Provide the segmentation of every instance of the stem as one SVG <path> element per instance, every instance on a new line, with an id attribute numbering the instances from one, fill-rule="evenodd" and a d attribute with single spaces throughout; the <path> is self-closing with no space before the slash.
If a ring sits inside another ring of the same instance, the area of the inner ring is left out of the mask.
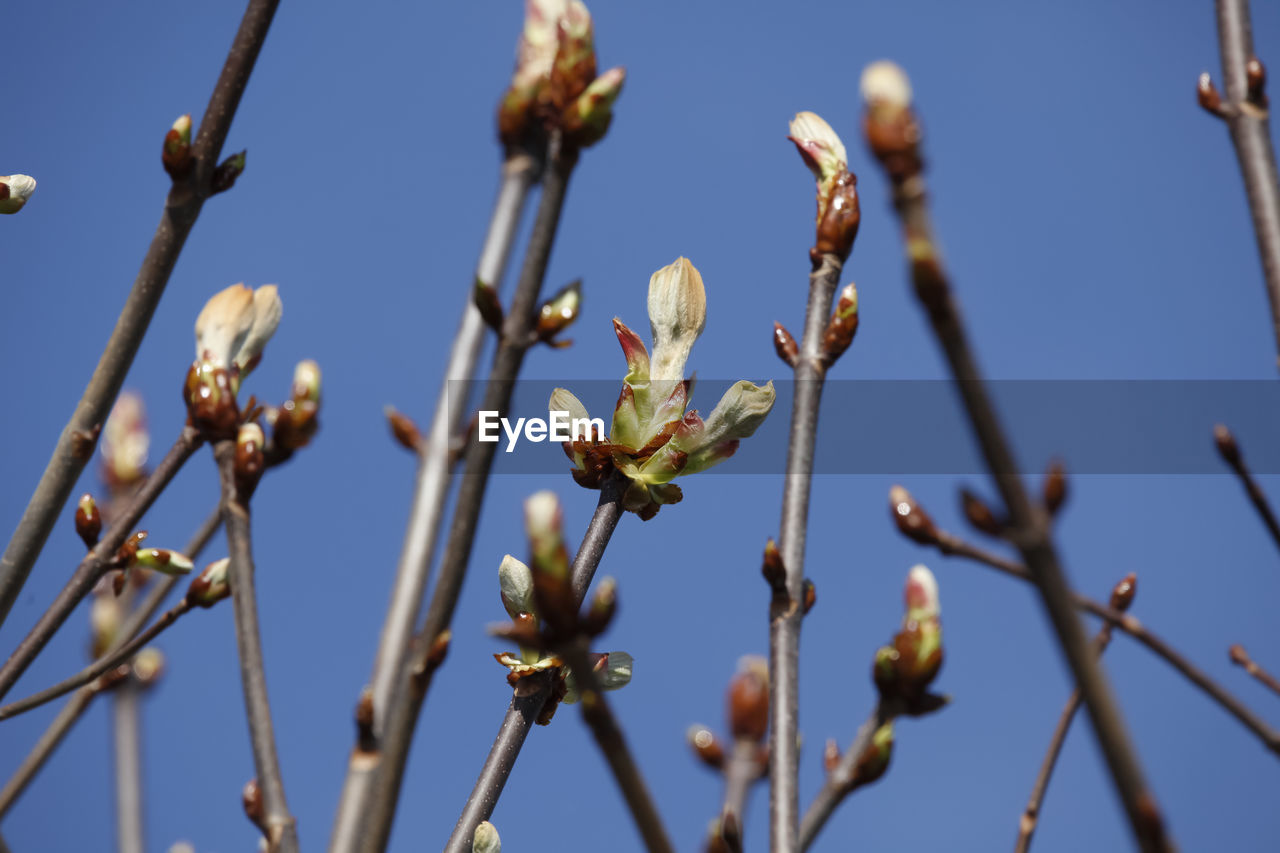
<path id="1" fill-rule="evenodd" d="M 1249 99 L 1246 66 L 1254 57 L 1248 0 L 1216 0 L 1217 20 L 1226 101 L 1224 113 L 1245 185 L 1258 247 L 1277 345 L 1280 350 L 1280 189 L 1275 158 L 1269 133 L 1267 108 Z"/>
<path id="2" fill-rule="evenodd" d="M 65 705 L 12 777 L 0 792 L 0 819 L 7 812 L 62 740 L 86 710 L 99 689 L 97 684 L 91 682 L 80 689 Z M 177 578 L 166 576 L 148 595 L 141 605 L 131 613 L 111 651 L 118 649 L 132 637 L 163 602 L 165 594 L 177 582 Z M 189 541 L 183 553 L 195 561 L 221 522 L 221 514 L 219 508 L 206 520 Z"/>
<path id="3" fill-rule="evenodd" d="M 112 691 L 113 737 L 115 772 L 117 853 L 144 853 L 143 809 L 139 693 L 139 688 L 130 675 Z"/>
<path id="4" fill-rule="evenodd" d="M 222 493 L 222 511 L 230 560 L 229 575 L 234 608 L 236 636 L 249 730 L 257 779 L 263 802 L 263 823 L 271 853 L 299 853 L 295 822 L 288 810 L 276 746 L 267 693 L 257 607 L 251 537 L 250 516 L 246 501 L 237 496 L 235 484 L 235 440 L 223 440 L 215 446 Z"/>
<path id="5" fill-rule="evenodd" d="M 1021 551 L 1082 696 L 1114 784 L 1124 806 L 1135 837 L 1143 851 L 1165 851 L 1169 849 L 1158 807 L 1146 781 L 1117 703 L 1073 609 L 1073 593 L 1066 580 L 1052 538 L 1049 518 L 1043 508 L 1029 499 L 1012 452 L 986 388 L 936 247 L 921 174 L 894 184 L 894 204 L 903 226 L 916 293 L 947 359 L 981 450 L 1008 512 L 1011 539 Z"/>
<path id="6" fill-rule="evenodd" d="M 357 849 L 384 851 L 398 799 L 400 784 L 420 709 L 431 681 L 430 677 L 414 680 L 411 672 L 423 662 L 432 643 L 450 625 L 470 557 L 497 444 L 468 439 L 463 476 L 438 579 L 433 591 L 423 630 L 414 637 L 412 649 L 394 692 L 391 707 L 384 712 L 385 727 L 380 736 L 380 759 L 370 767 L 350 768 L 330 846 L 331 853 L 348 853 Z M 538 299 L 557 232 L 572 170 L 577 162 L 577 150 L 562 147 L 557 133 L 549 144 L 541 198 L 523 264 L 480 408 L 506 414 L 525 355 L 533 341 Z"/>
<path id="7" fill-rule="evenodd" d="M 0 698 L 6 695 L 26 669 L 78 605 L 110 567 L 118 549 L 147 510 L 203 441 L 194 428 L 186 426 L 169 451 L 95 548 L 83 559 L 64 588 L 0 669 Z"/>
<path id="8" fill-rule="evenodd" d="M 1032 836 L 1037 827 L 1040 810 L 1046 790 L 1073 719 L 1081 704 L 1081 696 L 1078 689 L 1074 688 L 1060 716 L 1034 783 L 1025 809 L 1019 824 L 1019 832 L 1015 847 L 1015 853 L 1025 853 L 1029 848 Z M 1095 637 L 1094 645 L 1100 656 L 1110 642 L 1112 630 L 1110 623 L 1104 623 Z"/>
<path id="9" fill-rule="evenodd" d="M 673 853 L 673 848 L 656 807 L 622 732 L 620 726 L 600 688 L 599 681 L 589 661 L 585 637 L 581 637 L 561 648 L 566 662 L 573 673 L 581 695 L 582 717 L 588 725 L 610 768 L 648 851 L 652 853 Z"/>
<path id="10" fill-rule="evenodd" d="M 18 701 L 0 707 L 0 720 L 8 719 L 45 704 L 91 682 L 130 659 L 139 651 L 191 609 L 185 598 L 164 614 L 149 628 L 98 659 L 74 675 L 44 690 Z"/>
<path id="11" fill-rule="evenodd" d="M 805 545 L 819 409 L 826 371 L 823 360 L 821 345 L 842 266 L 839 256 L 824 253 L 819 266 L 811 274 L 804 332 L 794 370 L 795 388 L 782 507 L 780 550 L 786 573 L 786 599 L 776 596 L 770 610 L 770 638 L 771 700 L 769 742 L 770 752 L 769 778 L 770 782 L 771 849 L 776 853 L 795 851 L 798 826 L 798 663 L 803 594 Z"/>
<path id="12" fill-rule="evenodd" d="M 721 824 L 723 828 L 725 820 L 731 813 L 736 819 L 739 832 L 745 834 L 745 810 L 751 786 L 762 777 L 762 768 L 759 761 L 760 745 L 751 737 L 740 737 L 735 739 L 724 768 L 725 789 L 721 812 Z M 742 838 L 738 838 L 739 846 Z"/>
<path id="13" fill-rule="evenodd" d="M 1231 714 L 1257 736 L 1270 751 L 1280 756 L 1280 732 L 1275 731 L 1238 700 L 1163 640 L 1149 630 L 1134 616 L 1120 612 L 1080 594 L 1073 593 L 1071 597 L 1072 606 L 1099 618 L 1134 638 L 1167 662 Z M 1024 581 L 1034 583 L 1031 572 L 1024 566 L 981 549 L 950 534 L 939 531 L 940 549 L 944 554 L 966 557 Z"/>
<path id="14" fill-rule="evenodd" d="M 191 180 L 171 187 L 161 219 L 128 298 L 91 379 L 68 424 L 64 427 L 50 460 L 0 560 L 0 626 L 4 623 L 91 452 L 98 433 L 119 391 L 190 232 L 209 193 L 210 179 L 279 0 L 250 0 L 190 150 L 195 163 Z"/>
<path id="15" fill-rule="evenodd" d="M 1233 662 L 1241 666 L 1260 683 L 1275 693 L 1280 694 L 1280 681 L 1250 658 L 1245 649 L 1237 644 L 1230 647 L 1230 655 Z"/>
<path id="16" fill-rule="evenodd" d="M 1280 546 L 1280 526 L 1265 494 L 1253 476 L 1234 437 L 1226 427 L 1221 425 L 1215 429 L 1215 440 L 1219 445 L 1220 453 L 1236 475 L 1275 543 Z"/>
<path id="17" fill-rule="evenodd" d="M 832 814 L 851 791 L 858 762 L 872 742 L 874 735 L 882 725 L 897 716 L 897 708 L 878 702 L 876 707 L 859 729 L 851 745 L 842 756 L 836 768 L 829 773 L 826 781 L 805 813 L 799 829 L 799 851 L 807 850 Z"/>
<path id="18" fill-rule="evenodd" d="M 376 733 L 383 730 L 386 710 L 391 706 L 397 675 L 403 671 L 413 632 L 421 613 L 424 594 L 451 480 L 450 446 L 456 435 L 465 427 L 465 383 L 473 379 L 487 328 L 467 288 L 467 299 L 437 399 L 430 432 L 421 451 L 416 488 L 389 608 L 383 628 L 371 682 Z M 525 153 L 509 154 L 502 167 L 502 179 L 475 274 L 477 280 L 496 287 L 502 280 L 525 201 L 540 168 L 538 161 Z"/>
<path id="19" fill-rule="evenodd" d="M 475 827 L 491 815 L 528 732 L 542 711 L 549 694 L 545 683 L 536 682 L 527 688 L 522 686 L 533 679 L 524 679 L 517 688 L 497 736 L 445 849 L 445 853 L 470 853 Z M 577 603 L 581 605 L 621 514 L 624 483 L 615 477 L 604 484 L 599 502 L 575 557 L 571 570 L 571 581 Z M 418 700 L 411 713 L 416 717 L 421 704 Z"/>

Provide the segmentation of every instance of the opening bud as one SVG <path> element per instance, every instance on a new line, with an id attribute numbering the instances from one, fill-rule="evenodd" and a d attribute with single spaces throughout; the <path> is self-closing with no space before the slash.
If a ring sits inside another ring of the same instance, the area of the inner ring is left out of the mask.
<path id="1" fill-rule="evenodd" d="M 577 280 L 563 288 L 541 306 L 537 322 L 536 333 L 539 340 L 548 343 L 557 348 L 569 345 L 570 341 L 554 341 L 553 339 L 571 325 L 578 318 L 581 302 L 581 281 Z"/>
<path id="2" fill-rule="evenodd" d="M 265 465 L 263 449 L 265 439 L 262 428 L 256 423 L 251 422 L 240 425 L 236 440 L 234 467 L 238 499 L 242 501 L 248 500 L 263 472 Z"/>
<path id="3" fill-rule="evenodd" d="M 602 139 L 606 134 L 613 118 L 613 105 L 622 90 L 626 75 L 625 68 L 615 67 L 593 80 L 576 100 L 565 110 L 562 125 L 567 140 L 581 148 L 589 147 Z"/>
<path id="4" fill-rule="evenodd" d="M 495 826 L 490 821 L 482 821 L 477 826 L 473 838 L 473 853 L 501 853 L 501 840 Z"/>
<path id="5" fill-rule="evenodd" d="M 75 530 L 90 551 L 96 546 L 103 525 L 102 518 L 95 501 L 91 494 L 86 493 L 80 498 L 75 515 Z"/>
<path id="6" fill-rule="evenodd" d="M 522 614 L 536 614 L 536 610 L 533 590 L 534 586 L 532 573 L 525 563 L 508 554 L 503 557 L 499 570 L 500 589 L 503 606 L 514 621 Z"/>
<path id="7" fill-rule="evenodd" d="M 176 576 L 189 574 L 194 567 L 190 559 L 181 553 L 165 549 L 151 548 L 142 548 L 137 551 L 131 563 L 131 567 L 138 567 L 157 571 L 167 575 Z"/>
<path id="8" fill-rule="evenodd" d="M 899 485 L 893 485 L 890 490 L 889 502 L 894 521 L 901 533 L 916 542 L 925 545 L 936 545 L 940 537 L 938 531 L 930 516 L 919 506 L 909 491 Z"/>
<path id="9" fill-rule="evenodd" d="M 217 194 L 230 189 L 245 169 L 247 151 L 243 150 L 228 157 L 214 169 L 210 181 L 210 194 Z"/>
<path id="10" fill-rule="evenodd" d="M 21 210 L 36 188 L 36 180 L 28 175 L 15 174 L 7 176 L 0 177 L 0 214 L 13 214 Z"/>
<path id="11" fill-rule="evenodd" d="M 162 151 L 162 164 L 166 172 L 176 180 L 186 177 L 190 172 L 194 163 L 190 149 L 192 122 L 188 114 L 179 117 L 173 124 L 165 136 Z"/>
<path id="12" fill-rule="evenodd" d="M 648 294 L 648 307 L 653 343 L 653 353 L 650 365 L 650 378 L 654 380 L 681 381 L 684 377 L 684 368 L 692 346 L 704 329 L 706 320 L 706 296 L 702 276 L 687 258 L 681 257 L 674 262 L 658 270 L 651 276 Z"/>
<path id="13" fill-rule="evenodd" d="M 150 438 L 147 423 L 145 405 L 141 395 L 132 391 L 124 391 L 118 397 L 104 426 L 101 445 L 103 460 L 103 477 L 113 491 L 128 489 L 138 483 L 145 477 Z"/>
<path id="14" fill-rule="evenodd" d="M 207 609 L 231 595 L 229 576 L 229 558 L 223 558 L 210 564 L 193 579 L 186 594 L 186 599 L 189 604 Z"/>

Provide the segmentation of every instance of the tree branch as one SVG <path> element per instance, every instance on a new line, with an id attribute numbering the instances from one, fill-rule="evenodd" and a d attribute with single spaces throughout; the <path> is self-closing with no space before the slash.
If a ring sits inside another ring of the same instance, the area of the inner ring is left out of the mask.
<path id="1" fill-rule="evenodd" d="M 0 625 L 5 621 L 92 450 L 100 430 L 134 358 L 186 240 L 210 191 L 210 180 L 240 100 L 274 14 L 279 0 L 250 0 L 203 117 L 190 153 L 195 163 L 191 180 L 174 184 L 169 193 L 161 219 L 134 284 L 98 364 L 73 415 L 62 432 L 50 460 L 0 560 Z"/>
<path id="2" fill-rule="evenodd" d="M 0 698 L 6 695 L 14 684 L 69 616 L 107 570 L 117 551 L 149 508 L 203 441 L 193 426 L 186 426 L 162 461 L 157 466 L 98 544 L 81 562 L 64 588 L 0 669 Z"/>
<path id="3" fill-rule="evenodd" d="M 258 785 L 262 794 L 263 812 L 262 824 L 272 853 L 299 853 L 295 822 L 288 810 L 276 746 L 267 692 L 257 608 L 249 513 L 246 499 L 237 494 L 235 468 L 236 444 L 235 440 L 223 440 L 215 446 L 222 493 L 222 513 L 230 559 L 229 574 L 235 617 L 236 636 L 249 730 Z"/>
<path id="4" fill-rule="evenodd" d="M 1276 694 L 1280 694 L 1280 680 L 1264 669 L 1251 658 L 1243 646 L 1236 644 L 1230 647 L 1229 654 L 1231 661 L 1240 666 L 1260 683 Z"/>
<path id="5" fill-rule="evenodd" d="M 1266 496 L 1245 462 L 1237 441 L 1228 428 L 1222 424 L 1217 424 L 1214 429 L 1215 443 L 1221 456 L 1237 476 L 1247 495 L 1276 544 L 1280 546 L 1280 524 L 1268 501 Z"/>
<path id="6" fill-rule="evenodd" d="M 841 757 L 839 764 L 829 773 L 826 781 L 805 813 L 799 828 L 799 851 L 807 850 L 836 809 L 853 789 L 858 762 L 872 744 L 875 733 L 885 723 L 897 717 L 900 709 L 887 703 L 878 703 L 874 710 L 859 728 L 851 745 Z"/>
<path id="7" fill-rule="evenodd" d="M 799 637 L 803 613 L 805 544 L 819 409 L 826 370 L 821 346 L 842 267 L 841 257 L 828 252 L 810 276 L 810 286 L 803 337 L 794 369 L 795 387 L 781 517 L 780 548 L 785 571 L 786 597 L 775 596 L 770 609 L 770 639 L 771 705 L 769 743 L 770 814 L 771 848 L 776 853 L 795 850 L 798 827 L 798 671 Z"/>
<path id="8" fill-rule="evenodd" d="M 139 709 L 140 689 L 130 675 L 112 691 L 113 753 L 115 767 L 116 823 L 117 853 L 144 853 L 144 844 L 141 746 Z"/>

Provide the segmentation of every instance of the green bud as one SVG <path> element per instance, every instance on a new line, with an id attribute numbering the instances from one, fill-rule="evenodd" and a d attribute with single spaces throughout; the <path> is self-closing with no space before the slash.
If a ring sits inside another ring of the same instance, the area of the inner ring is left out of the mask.
<path id="1" fill-rule="evenodd" d="M 473 853 L 501 853 L 501 840 L 495 826 L 488 821 L 483 821 L 477 825 L 473 838 Z"/>
<path id="2" fill-rule="evenodd" d="M 138 549 L 131 566 L 154 570 L 172 576 L 184 575 L 190 573 L 194 568 L 191 560 L 181 553 L 165 549 L 151 548 Z"/>

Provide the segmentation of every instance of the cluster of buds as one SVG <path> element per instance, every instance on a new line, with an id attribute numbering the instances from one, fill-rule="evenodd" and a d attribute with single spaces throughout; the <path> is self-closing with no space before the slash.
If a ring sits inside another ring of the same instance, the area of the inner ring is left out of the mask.
<path id="1" fill-rule="evenodd" d="M 526 147 L 534 148 L 551 130 L 560 129 L 566 142 L 576 148 L 588 147 L 604 137 L 612 118 L 612 107 L 625 81 L 625 69 L 615 67 L 598 76 L 591 16 L 581 0 L 526 0 L 525 24 L 517 50 L 516 66 L 511 83 L 499 106 L 498 127 L 500 140 L 510 150 Z"/>
<path id="2" fill-rule="evenodd" d="M 906 611 L 901 628 L 890 645 L 880 648 L 876 653 L 873 666 L 873 678 L 884 706 L 902 709 L 903 714 L 918 715 L 936 710 L 948 701 L 943 697 L 927 693 L 927 689 L 936 676 L 942 664 L 943 654 L 938 587 L 933 574 L 924 565 L 917 565 L 910 570 L 905 586 Z"/>
<path id="3" fill-rule="evenodd" d="M 7 176 L 0 176 L 0 214 L 14 214 L 21 210 L 36 188 L 36 180 L 28 175 L 15 174 Z"/>
<path id="4" fill-rule="evenodd" d="M 495 653 L 495 659 L 509 670 L 508 681 L 515 687 L 522 679 L 544 672 L 552 677 L 553 700 L 547 703 L 538 722 L 545 725 L 551 718 L 559 701 L 574 702 L 579 698 L 577 686 L 560 656 L 546 651 L 578 637 L 591 638 L 605 632 L 617 608 L 616 582 L 603 578 L 584 612 L 579 613 L 571 582 L 569 558 L 563 539 L 561 507 L 555 493 L 544 491 L 532 495 L 525 503 L 526 529 L 530 543 L 530 565 L 506 554 L 498 570 L 502 603 L 512 621 L 494 629 L 493 633 L 519 643 L 519 653 Z M 625 651 L 588 655 L 600 687 L 606 691 L 624 687 L 631 679 L 633 660 Z"/>
<path id="5" fill-rule="evenodd" d="M 835 308 L 824 331 L 821 343 L 821 360 L 823 367 L 831 367 L 851 345 L 859 325 L 858 298 L 856 286 L 850 282 L 841 291 Z M 782 324 L 775 322 L 773 336 L 775 350 L 780 359 L 793 368 L 799 364 L 799 349 L 793 336 Z"/>
<path id="6" fill-rule="evenodd" d="M 243 418 L 236 399 L 240 383 L 260 361 L 263 348 L 278 326 L 283 311 L 275 285 L 262 286 L 254 290 L 237 283 L 223 290 L 208 301 L 196 321 L 196 359 L 188 371 L 184 384 L 184 397 L 192 423 L 213 440 L 233 438 Z"/>
<path id="7" fill-rule="evenodd" d="M 815 244 L 809 253 L 815 270 L 820 266 L 823 255 L 836 255 L 842 264 L 851 251 L 860 223 L 860 209 L 856 186 L 856 177 L 848 169 L 848 160 L 845 146 L 829 124 L 814 112 L 800 112 L 791 121 L 789 139 L 793 142 L 817 181 L 817 207 Z"/>
<path id="8" fill-rule="evenodd" d="M 893 184 L 899 186 L 921 173 L 923 166 L 919 146 L 921 135 L 920 127 L 912 108 L 912 88 L 909 80 L 902 68 L 890 61 L 878 61 L 867 66 L 863 72 L 860 84 L 861 93 L 866 109 L 864 119 L 864 133 L 871 151 L 884 168 Z"/>
<path id="9" fill-rule="evenodd" d="M 147 474 L 146 465 L 148 459 L 150 439 L 147 423 L 145 405 L 140 394 L 130 391 L 124 391 L 119 395 L 105 424 L 102 434 L 101 450 L 102 458 L 102 477 L 111 493 L 116 495 L 129 492 L 144 480 Z"/>
<path id="10" fill-rule="evenodd" d="M 230 558 L 223 558 L 209 564 L 194 578 L 188 588 L 185 599 L 189 606 L 208 609 L 231 595 L 229 575 Z"/>
<path id="11" fill-rule="evenodd" d="M 1202 72 L 1197 81 L 1197 98 L 1201 107 L 1211 114 L 1219 118 L 1228 119 L 1237 114 L 1243 114 L 1257 119 L 1266 120 L 1269 112 L 1269 99 L 1266 93 L 1266 81 L 1267 75 L 1265 65 L 1256 56 L 1252 56 L 1246 61 L 1245 72 L 1246 90 L 1244 100 L 1237 104 L 1224 104 L 1221 96 L 1212 81 L 1211 75 L 1207 72 Z"/>
<path id="12" fill-rule="evenodd" d="M 265 416 L 272 429 L 272 449 L 275 454 L 285 457 L 308 445 L 318 428 L 318 413 L 320 408 L 322 375 L 318 363 L 309 359 L 298 363 L 295 369 L 290 398 L 277 408 L 268 409 Z"/>
<path id="13" fill-rule="evenodd" d="M 692 346 L 703 330 L 706 317 L 706 295 L 701 275 L 684 257 L 654 273 L 649 283 L 648 306 L 654 347 L 652 357 L 638 335 L 615 317 L 614 327 L 629 368 L 614 412 L 608 436 L 575 434 L 563 447 L 574 464 L 572 474 L 580 486 L 599 489 L 615 472 L 628 480 L 623 506 L 647 521 L 665 504 L 677 503 L 683 497 L 680 488 L 671 482 L 675 477 L 699 473 L 733 456 L 741 439 L 751 436 L 772 409 L 775 399 L 774 385 L 757 386 L 745 379 L 731 386 L 705 421 L 693 410 L 685 411 L 694 381 L 684 378 L 685 364 Z M 588 419 L 586 407 L 568 390 L 556 388 L 548 404 L 551 411 L 569 413 L 570 422 Z"/>

